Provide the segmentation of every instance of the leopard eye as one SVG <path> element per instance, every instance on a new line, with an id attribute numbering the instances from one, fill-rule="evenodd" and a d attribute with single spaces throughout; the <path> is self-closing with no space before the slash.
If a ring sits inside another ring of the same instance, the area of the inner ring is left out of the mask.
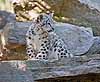
<path id="1" fill-rule="evenodd" d="M 37 17 L 36 22 L 38 23 L 43 20 L 43 15 L 39 15 L 39 17 Z"/>

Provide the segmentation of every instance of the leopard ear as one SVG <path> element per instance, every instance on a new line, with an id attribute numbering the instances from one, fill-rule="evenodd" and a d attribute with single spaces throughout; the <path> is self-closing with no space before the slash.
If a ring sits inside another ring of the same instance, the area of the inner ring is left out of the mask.
<path id="1" fill-rule="evenodd" d="M 51 17 L 53 17 L 54 13 L 53 11 L 49 12 L 51 11 L 48 11 L 45 13 Z"/>

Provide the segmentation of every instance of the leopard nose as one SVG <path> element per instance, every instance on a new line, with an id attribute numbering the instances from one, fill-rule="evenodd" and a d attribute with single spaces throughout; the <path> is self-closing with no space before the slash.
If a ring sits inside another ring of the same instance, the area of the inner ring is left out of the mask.
<path id="1" fill-rule="evenodd" d="M 49 30 L 47 31 L 49 32 L 53 32 L 55 30 L 53 29 Z"/>
<path id="2" fill-rule="evenodd" d="M 54 28 L 51 29 L 54 31 Z"/>
<path id="3" fill-rule="evenodd" d="M 47 31 L 50 32 L 52 32 L 52 30 Z"/>

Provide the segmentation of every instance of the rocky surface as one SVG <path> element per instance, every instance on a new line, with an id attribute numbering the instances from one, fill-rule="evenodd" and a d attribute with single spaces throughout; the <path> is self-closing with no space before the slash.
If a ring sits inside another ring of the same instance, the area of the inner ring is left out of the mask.
<path id="1" fill-rule="evenodd" d="M 23 71 L 19 69 L 18 68 L 18 67 L 16 63 L 16 68 L 13 63 L 13 66 L 12 64 L 9 60 L 8 62 L 6 61 L 2 61 L 4 62 L 0 62 L 0 82 L 34 82 L 34 81 L 32 77 L 31 72 L 27 70 L 28 71 Z M 14 64 L 16 62 L 13 61 Z M 17 64 L 18 62 L 16 61 Z"/>
<path id="2" fill-rule="evenodd" d="M 94 37 L 92 31 L 93 30 L 89 28 L 85 28 L 81 26 L 80 27 L 78 26 L 66 23 L 60 23 L 59 21 L 59 23 L 54 26 L 56 26 L 55 29 L 56 29 L 55 31 L 64 41 L 68 47 L 69 51 L 73 53 L 75 55 L 84 55 L 84 54 L 86 55 L 100 53 L 100 37 L 98 36 L 99 37 Z M 6 49 L 7 47 L 10 51 L 9 55 L 10 55 L 11 58 L 3 58 L 4 60 L 15 59 L 24 59 L 28 58 L 26 56 L 26 52 L 25 43 L 26 43 L 25 39 L 25 35 L 28 29 L 28 28 L 31 24 L 31 22 L 9 22 L 11 23 L 7 23 L 4 28 L 3 31 L 4 32 L 3 35 L 5 37 L 5 41 L 4 39 L 6 45 Z M 62 37 L 63 36 L 65 37 Z"/>
<path id="3" fill-rule="evenodd" d="M 15 20 L 15 15 L 9 12 L 4 11 L 0 11 L 0 29 L 4 29 L 3 28 L 6 24 L 10 22 L 14 22 Z"/>
<path id="4" fill-rule="evenodd" d="M 36 80 L 44 79 L 55 78 L 71 76 L 84 75 L 84 74 L 95 73 L 100 74 L 100 54 L 94 54 L 96 55 L 91 55 L 88 57 L 86 56 L 76 57 L 69 59 L 65 59 L 57 61 L 50 62 L 48 61 L 31 60 L 23 61 L 1 61 L 0 64 L 0 81 L 3 82 L 34 82 Z M 24 64 L 26 65 L 26 67 L 24 71 L 23 68 L 20 67 Z M 82 78 L 81 79 L 82 81 Z"/>
<path id="5" fill-rule="evenodd" d="M 100 12 L 100 3 L 99 5 L 100 1 L 98 0 L 79 0 L 80 2 L 86 4 L 92 9 L 98 9 Z"/>
<path id="6" fill-rule="evenodd" d="M 94 42 L 92 46 L 90 48 L 88 52 L 84 53 L 84 54 L 88 56 L 92 54 L 100 54 L 100 37 L 98 36 L 99 37 L 94 37 Z"/>
<path id="7" fill-rule="evenodd" d="M 93 37 L 93 34 L 91 29 L 86 29 L 83 27 L 82 26 L 90 27 L 92 27 L 95 35 L 100 35 L 100 13 L 98 10 L 94 9 L 91 10 L 88 6 L 79 2 L 79 0 L 43 0 L 51 7 L 50 9 L 55 11 L 55 19 L 58 20 L 71 23 L 76 24 L 76 25 L 67 24 L 63 23 L 56 24 L 56 32 L 64 41 L 68 47 L 68 48 L 72 53 L 76 55 L 80 55 L 80 56 L 69 59 L 65 59 L 56 61 L 49 62 L 51 61 L 28 60 L 24 61 L 0 61 L 0 82 L 34 82 L 35 80 L 61 77 L 68 76 L 74 76 L 92 73 L 99 74 L 100 74 L 100 37 Z M 17 59 L 23 59 L 21 55 L 23 53 L 24 57 L 25 55 L 25 35 L 27 30 L 31 23 L 32 22 L 16 22 L 15 19 L 14 15 L 11 14 L 3 11 L 2 13 L 0 10 L 0 31 L 3 30 L 3 35 L 5 38 L 4 42 L 5 42 L 7 48 L 11 50 L 11 54 L 10 52 L 11 57 L 15 56 L 16 57 L 20 57 Z M 77 25 L 83 25 L 81 26 L 76 26 Z M 98 81 L 99 80 L 95 81 L 98 82 Z M 23 66 L 24 64 L 24 68 Z"/>
<path id="8" fill-rule="evenodd" d="M 87 50 L 84 50 L 84 54 L 83 51 L 81 52 L 83 56 L 71 58 L 72 59 L 65 59 L 57 61 L 51 61 L 53 62 L 47 61 L 40 61 L 36 60 L 32 61 L 33 60 L 21 61 L 1 61 L 0 64 L 0 81 L 3 82 L 32 82 L 36 80 L 43 79 L 54 78 L 59 77 L 70 76 L 74 76 L 82 74 L 95 73 L 100 73 L 100 54 L 94 54 L 96 53 L 100 53 L 100 37 L 93 37 L 93 35 L 91 29 L 86 29 L 82 27 L 80 28 L 77 26 L 69 24 L 62 23 L 56 24 L 56 33 L 59 34 L 66 43 L 66 45 L 69 40 L 69 42 L 71 41 L 81 45 L 77 45 L 79 47 L 86 46 Z M 15 23 L 10 23 L 6 24 L 5 28 L 8 27 L 9 27 L 7 37 L 6 35 L 7 42 L 8 48 L 12 48 L 12 52 L 14 47 L 15 49 L 17 45 L 19 51 L 23 51 L 25 54 L 25 49 L 23 50 L 19 50 L 23 48 L 22 44 L 25 45 L 25 34 L 27 30 L 31 23 L 32 22 L 13 22 Z M 26 67 L 24 71 L 20 67 L 23 63 L 27 66 Z M 67 35 L 68 36 L 64 38 L 61 36 L 66 36 Z M 12 56 L 17 54 L 14 53 L 13 55 L 11 54 Z M 77 46 L 76 45 L 77 44 L 71 44 L 73 45 Z M 65 32 L 66 35 L 64 35 Z M 82 40 L 81 41 L 81 42 L 78 41 Z M 60 30 L 63 29 L 65 30 Z M 69 38 L 72 37 L 74 38 Z M 6 31 L 5 33 L 7 33 Z M 75 49 L 74 47 L 73 49 Z M 70 35 L 71 34 L 73 35 Z M 69 36 L 71 37 L 68 37 Z M 88 44 L 89 43 L 91 44 Z"/>
<path id="9" fill-rule="evenodd" d="M 97 58 L 90 58 L 92 57 L 88 58 L 84 57 L 80 58 L 82 57 L 78 58 L 67 59 L 60 61 L 51 62 L 47 63 L 49 62 L 35 61 L 36 62 L 31 61 L 27 61 L 27 66 L 28 64 L 29 68 L 32 72 L 32 73 L 34 80 L 42 79 L 53 78 L 68 76 L 75 76 L 83 74 L 96 73 L 100 73 L 100 59 L 99 61 L 100 56 L 100 54 L 99 54 L 99 58 L 96 59 Z"/>
<path id="10" fill-rule="evenodd" d="M 55 32 L 63 39 L 67 46 L 70 52 L 71 52 L 76 55 L 85 54 L 83 53 L 87 52 L 92 45 L 93 43 L 93 38 L 94 40 L 93 36 L 92 31 L 91 29 L 86 29 L 83 27 L 81 27 L 65 23 L 59 23 L 55 24 Z M 19 44 L 23 45 L 21 44 L 25 45 L 25 35 L 27 30 L 31 23 L 32 22 L 16 22 L 13 26 L 13 23 L 10 28 L 12 29 L 9 30 L 8 37 L 4 37 L 9 39 L 8 40 L 7 42 L 9 46 L 9 43 L 15 43 Z"/>
<path id="11" fill-rule="evenodd" d="M 58 23 L 57 25 L 56 23 L 55 32 L 58 33 L 56 34 L 60 36 L 63 41 L 64 41 L 68 48 L 70 52 L 76 55 L 79 55 L 84 53 L 87 52 L 92 45 L 93 43 L 93 38 L 94 40 L 93 35 L 93 33 L 91 28 L 87 28 L 80 26 L 81 27 L 78 26 L 66 23 Z"/>

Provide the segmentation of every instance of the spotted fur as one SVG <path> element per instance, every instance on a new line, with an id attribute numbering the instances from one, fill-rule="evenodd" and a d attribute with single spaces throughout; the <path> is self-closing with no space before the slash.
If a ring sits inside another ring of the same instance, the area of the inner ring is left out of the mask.
<path id="1" fill-rule="evenodd" d="M 50 14 L 40 14 L 35 20 L 29 28 L 26 35 L 27 49 L 27 53 L 29 57 L 29 58 L 38 59 L 45 59 L 45 60 L 51 57 L 53 57 L 57 59 L 65 58 L 74 56 L 70 53 L 68 51 L 64 43 L 56 33 L 55 34 L 54 27 L 54 22 L 52 18 L 52 14 L 48 13 Z"/>

